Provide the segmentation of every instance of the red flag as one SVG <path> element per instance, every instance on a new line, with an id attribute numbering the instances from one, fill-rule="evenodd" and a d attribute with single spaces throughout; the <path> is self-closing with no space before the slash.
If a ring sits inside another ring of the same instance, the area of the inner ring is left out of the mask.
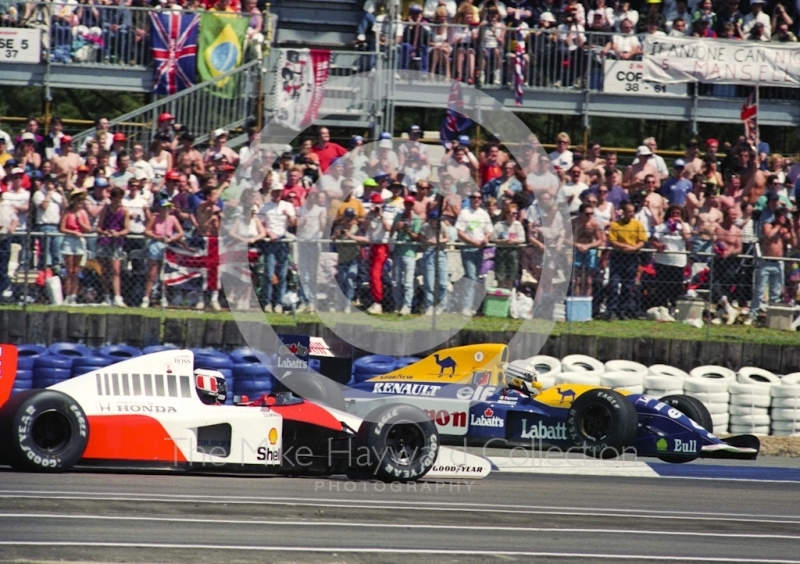
<path id="1" fill-rule="evenodd" d="M 740 117 L 744 125 L 746 138 L 753 141 L 757 140 L 757 122 L 758 106 L 753 92 L 746 99 L 742 107 Z"/>

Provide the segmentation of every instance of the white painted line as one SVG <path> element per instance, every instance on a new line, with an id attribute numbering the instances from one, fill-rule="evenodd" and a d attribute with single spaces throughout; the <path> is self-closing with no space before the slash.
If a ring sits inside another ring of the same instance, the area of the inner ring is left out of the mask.
<path id="1" fill-rule="evenodd" d="M 487 459 L 502 472 L 534 474 L 553 474 L 579 476 L 605 476 L 659 478 L 659 474 L 650 466 L 644 462 L 591 459 L 550 458 L 544 457 L 491 457 Z"/>
<path id="2" fill-rule="evenodd" d="M 97 542 L 54 542 L 0 541 L 0 546 L 21 546 L 103 548 L 130 548 L 231 551 L 287 552 L 298 553 L 306 552 L 317 553 L 402 554 L 481 556 L 516 556 L 562 558 L 573 560 L 580 558 L 594 560 L 616 560 L 690 562 L 707 562 L 769 564 L 800 564 L 800 560 L 718 557 L 702 556 L 695 557 L 685 556 L 634 554 L 609 554 L 529 551 L 477 550 L 443 549 L 375 548 L 272 546 L 257 545 L 253 546 L 237 545 L 224 546 L 216 545 Z"/>
<path id="3" fill-rule="evenodd" d="M 279 526 L 363 528 L 446 530 L 497 531 L 497 526 L 415 524 L 338 521 L 324 521 L 216 519 L 212 523 L 206 518 L 116 516 L 30 513 L 0 513 L 0 519 L 8 518 L 15 519 L 55 519 L 152 522 L 187 523 L 194 524 L 272 526 Z M 729 533 L 627 529 L 543 527 L 504 527 L 502 531 L 521 532 L 554 533 L 642 535 L 707 537 L 721 538 L 800 540 L 800 535 L 775 534 Z"/>

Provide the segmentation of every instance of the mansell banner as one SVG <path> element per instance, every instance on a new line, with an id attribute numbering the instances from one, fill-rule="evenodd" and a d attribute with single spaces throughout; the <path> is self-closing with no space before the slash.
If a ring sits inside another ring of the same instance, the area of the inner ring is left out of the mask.
<path id="1" fill-rule="evenodd" d="M 692 82 L 757 85 L 800 87 L 800 43 L 783 44 L 685 37 L 646 36 L 643 56 L 644 80 L 665 83 Z"/>
<path id="2" fill-rule="evenodd" d="M 304 129 L 316 120 L 325 95 L 325 87 L 329 72 L 331 52 L 327 50 L 305 49 L 280 49 L 278 57 L 277 77 L 273 93 L 273 106 L 276 112 L 275 121 L 282 126 L 299 131 Z"/>

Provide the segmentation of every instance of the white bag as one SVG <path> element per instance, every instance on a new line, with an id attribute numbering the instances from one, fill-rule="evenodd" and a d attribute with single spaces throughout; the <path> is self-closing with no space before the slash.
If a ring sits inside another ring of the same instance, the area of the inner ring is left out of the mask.
<path id="1" fill-rule="evenodd" d="M 52 305 L 62 305 L 64 301 L 60 277 L 56 276 L 53 276 L 45 280 L 45 289 L 49 300 Z"/>

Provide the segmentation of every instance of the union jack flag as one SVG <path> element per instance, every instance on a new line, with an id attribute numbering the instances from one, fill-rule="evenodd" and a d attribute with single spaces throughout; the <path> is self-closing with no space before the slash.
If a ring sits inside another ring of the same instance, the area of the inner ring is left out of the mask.
<path id="1" fill-rule="evenodd" d="M 219 287 L 218 276 L 220 264 L 219 241 L 217 237 L 199 237 L 186 241 L 186 245 L 173 244 L 167 247 L 165 254 L 164 277 L 164 285 L 171 287 L 189 287 L 193 289 L 217 291 Z M 195 287 L 196 282 L 200 282 L 200 288 Z"/>
<path id="2" fill-rule="evenodd" d="M 173 12 L 151 12 L 150 17 L 151 21 L 152 55 L 155 63 L 154 68 L 154 90 L 155 94 L 170 95 L 194 85 L 196 76 L 196 66 L 197 44 L 200 16 L 195 14 L 181 14 Z"/>
<path id="3" fill-rule="evenodd" d="M 748 140 L 756 141 L 758 134 L 757 122 L 758 106 L 754 93 L 751 93 L 745 101 L 742 107 L 740 116 L 745 128 L 745 135 Z"/>
<path id="4" fill-rule="evenodd" d="M 471 119 L 463 114 L 464 106 L 460 82 L 454 81 L 451 88 L 448 100 L 448 107 L 446 116 L 440 128 L 440 141 L 444 147 L 448 150 L 452 148 L 452 141 L 457 137 L 459 133 L 470 127 L 472 123 Z"/>
<path id="5" fill-rule="evenodd" d="M 522 106 L 523 98 L 524 93 L 523 88 L 525 81 L 523 70 L 523 56 L 525 52 L 525 38 L 521 29 L 516 32 L 515 58 L 514 65 L 515 73 L 514 78 L 515 102 L 516 106 Z"/>

